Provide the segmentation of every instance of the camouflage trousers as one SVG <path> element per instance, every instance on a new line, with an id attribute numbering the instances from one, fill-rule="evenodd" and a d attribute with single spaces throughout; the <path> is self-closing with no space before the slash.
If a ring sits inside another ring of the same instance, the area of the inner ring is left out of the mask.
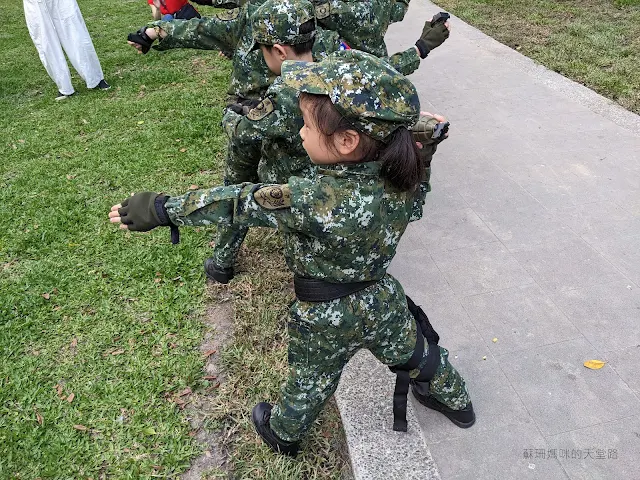
<path id="1" fill-rule="evenodd" d="M 272 409 L 270 425 L 276 435 L 286 441 L 297 441 L 305 435 L 319 414 L 326 402 L 336 390 L 343 368 L 358 350 L 365 348 L 372 352 L 376 358 L 386 365 L 396 365 L 406 363 L 413 353 L 416 343 L 416 323 L 408 309 L 405 296 L 401 286 L 392 276 L 386 275 L 381 281 L 349 296 L 323 303 L 295 302 L 290 309 L 288 358 L 289 366 L 289 376 L 282 388 L 280 401 Z M 425 388 L 439 401 L 454 409 L 462 409 L 471 401 L 464 380 L 448 361 L 448 351 L 440 347 L 440 364 L 433 379 L 427 384 L 418 387 Z M 410 373 L 413 379 L 418 375 L 418 369 Z M 425 341 L 424 359 L 429 347 Z"/>
<path id="2" fill-rule="evenodd" d="M 244 240 L 248 232 L 248 227 L 233 225 L 219 225 L 215 239 L 215 244 L 212 255 L 213 260 L 216 265 L 224 268 L 233 267 L 239 251 Z"/>
<path id="3" fill-rule="evenodd" d="M 215 264 L 220 267 L 233 267 L 242 244 L 248 232 L 249 227 L 236 225 L 219 225 L 217 231 L 212 257 Z M 257 163 L 244 161 L 236 156 L 235 157 L 228 150 L 225 160 L 225 170 L 224 185 L 232 185 L 247 182 L 258 183 Z"/>

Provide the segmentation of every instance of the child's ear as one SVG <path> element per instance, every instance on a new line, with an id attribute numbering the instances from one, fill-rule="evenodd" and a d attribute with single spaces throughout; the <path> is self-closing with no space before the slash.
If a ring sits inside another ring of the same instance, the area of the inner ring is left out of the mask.
<path id="1" fill-rule="evenodd" d="M 352 155 L 356 150 L 359 144 L 360 140 L 360 133 L 354 130 L 350 129 L 334 134 L 334 140 L 336 144 L 336 148 L 339 153 L 342 157 L 348 157 Z"/>
<path id="2" fill-rule="evenodd" d="M 276 54 L 277 58 L 281 61 L 285 61 L 288 58 L 287 51 L 284 46 L 279 44 L 275 44 L 274 46 L 273 44 L 273 50 Z"/>

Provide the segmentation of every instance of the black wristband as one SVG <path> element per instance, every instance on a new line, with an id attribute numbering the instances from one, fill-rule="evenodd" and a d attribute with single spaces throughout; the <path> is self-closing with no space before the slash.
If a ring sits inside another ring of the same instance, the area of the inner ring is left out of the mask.
<path id="1" fill-rule="evenodd" d="M 154 204 L 155 212 L 160 226 L 169 226 L 173 225 L 169 217 L 165 204 L 169 197 L 168 195 L 158 195 L 155 199 Z"/>
<path id="2" fill-rule="evenodd" d="M 170 197 L 167 195 L 158 195 L 155 200 L 154 203 L 155 212 L 158 220 L 161 226 L 170 226 L 170 233 L 171 243 L 175 245 L 179 243 L 180 239 L 178 226 L 171 221 L 169 216 L 165 205 L 167 201 Z"/>
<path id="3" fill-rule="evenodd" d="M 421 39 L 418 39 L 415 44 L 419 51 L 419 57 L 423 59 L 427 57 L 430 51 L 425 41 Z"/>

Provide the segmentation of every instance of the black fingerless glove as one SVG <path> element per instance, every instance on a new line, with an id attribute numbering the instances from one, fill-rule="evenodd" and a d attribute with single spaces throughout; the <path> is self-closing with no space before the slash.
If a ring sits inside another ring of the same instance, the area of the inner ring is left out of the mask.
<path id="1" fill-rule="evenodd" d="M 239 103 L 232 103 L 227 106 L 230 110 L 240 115 L 246 115 L 247 112 L 248 114 L 248 110 L 244 111 L 246 107 L 244 107 Z"/>
<path id="2" fill-rule="evenodd" d="M 252 109 L 258 106 L 261 102 L 261 100 L 253 99 L 246 99 L 241 102 L 241 105 L 248 107 L 250 109 Z"/>
<path id="3" fill-rule="evenodd" d="M 421 36 L 415 44 L 419 51 L 422 59 L 426 58 L 430 51 L 439 46 L 449 37 L 449 31 L 443 22 L 432 23 L 432 21 L 426 21 Z"/>
<path id="4" fill-rule="evenodd" d="M 127 37 L 129 41 L 139 44 L 142 48 L 141 50 L 143 54 L 146 54 L 150 49 L 153 44 L 154 40 L 151 39 L 146 33 L 146 25 L 145 27 L 141 27 L 138 31 L 133 33 L 129 33 Z"/>
<path id="5" fill-rule="evenodd" d="M 236 113 L 244 116 L 248 114 L 253 108 L 260 104 L 260 100 L 246 99 L 240 102 L 229 104 L 227 107 Z"/>
<path id="6" fill-rule="evenodd" d="M 148 231 L 160 226 L 167 226 L 171 227 L 171 240 L 173 244 L 179 243 L 179 232 L 177 226 L 171 222 L 166 209 L 165 204 L 169 196 L 158 194 L 154 192 L 140 192 L 124 200 L 118 210 L 122 224 L 127 225 L 128 229 L 132 231 Z"/>

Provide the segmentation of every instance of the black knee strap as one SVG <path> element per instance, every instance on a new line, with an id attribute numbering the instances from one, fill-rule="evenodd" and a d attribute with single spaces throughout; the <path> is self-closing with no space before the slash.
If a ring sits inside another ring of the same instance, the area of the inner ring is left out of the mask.
<path id="1" fill-rule="evenodd" d="M 394 417 L 393 430 L 406 432 L 408 426 L 406 418 L 407 400 L 410 383 L 410 371 L 418 368 L 424 354 L 424 342 L 426 338 L 430 346 L 432 345 L 437 348 L 429 348 L 426 365 L 421 370 L 416 380 L 428 382 L 434 375 L 440 362 L 439 348 L 436 347 L 439 337 L 431 325 L 424 311 L 419 307 L 407 296 L 408 306 L 416 322 L 416 346 L 410 360 L 404 364 L 389 367 L 396 375 L 396 381 L 393 399 L 393 409 Z"/>

